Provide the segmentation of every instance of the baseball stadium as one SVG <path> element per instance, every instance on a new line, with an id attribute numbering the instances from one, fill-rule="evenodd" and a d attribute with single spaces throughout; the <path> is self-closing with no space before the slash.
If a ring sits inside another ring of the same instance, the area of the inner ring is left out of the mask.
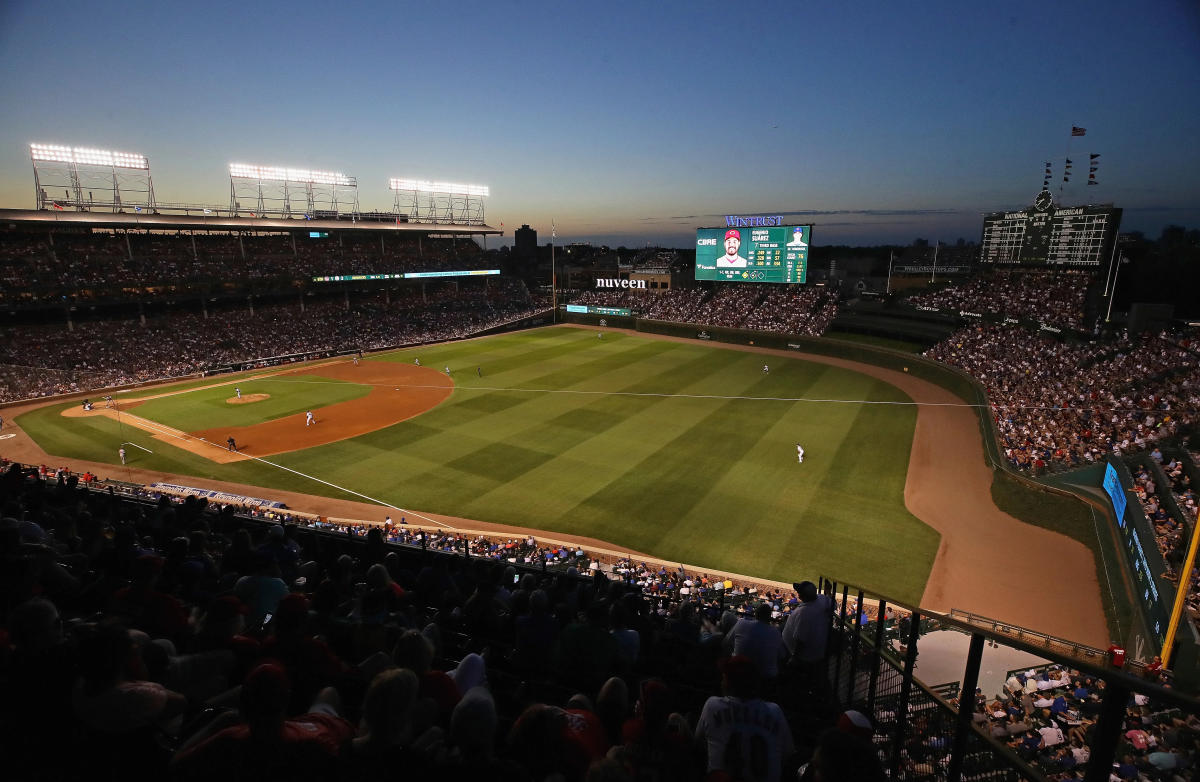
<path id="1" fill-rule="evenodd" d="M 508 779 L 583 779 L 607 751 L 637 779 L 706 779 L 703 758 L 668 737 L 703 728 L 710 695 L 761 696 L 786 717 L 775 764 L 812 755 L 825 728 L 841 725 L 891 779 L 1103 779 L 1124 763 L 1151 779 L 1186 778 L 1200 724 L 1196 536 L 1198 331 L 1153 307 L 1133 308 L 1120 329 L 1111 326 L 1120 208 L 1061 209 L 1041 195 L 1026 212 L 985 215 L 982 246 L 901 248 L 887 259 L 887 279 L 865 267 L 838 279 L 813 239 L 822 228 L 767 214 L 726 216 L 723 226 L 697 225 L 695 250 L 539 246 L 529 225 L 518 230 L 515 249 L 488 249 L 487 187 L 391 179 L 392 211 L 360 212 L 355 179 L 329 172 L 231 164 L 229 204 L 159 204 L 142 157 L 32 144 L 37 209 L 0 209 L 0 450 L 4 471 L 6 687 L 23 718 L 6 723 L 5 752 L 44 769 L 28 778 L 74 778 L 84 771 L 69 757 L 45 761 L 46 737 L 22 726 L 29 716 L 61 727 L 115 778 L 206 778 L 222 765 L 209 750 L 251 698 L 320 704 L 341 721 L 384 719 L 372 705 L 384 687 L 421 688 L 408 730 L 467 731 L 486 680 L 494 744 L 525 759 Z M 64 619 L 72 630 L 84 693 L 130 679 L 121 662 L 136 650 L 149 709 L 185 720 L 172 734 L 72 694 L 59 644 Z M 501 775 L 499 758 L 449 762 L 405 748 L 413 774 Z M 311 776 L 374 779 L 382 756 L 312 759 Z M 1013 224 L 1033 219 L 1047 235 L 1012 246 Z M 638 734 L 621 733 L 637 702 Z"/>

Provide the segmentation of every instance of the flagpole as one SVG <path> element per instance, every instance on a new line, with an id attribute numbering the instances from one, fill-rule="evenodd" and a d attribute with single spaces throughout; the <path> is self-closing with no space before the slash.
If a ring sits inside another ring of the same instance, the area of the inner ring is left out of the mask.
<path id="1" fill-rule="evenodd" d="M 556 271 L 555 250 L 556 228 L 552 218 L 552 240 L 551 244 L 552 258 L 552 323 L 556 322 L 557 314 L 557 288 Z"/>
<path id="2" fill-rule="evenodd" d="M 890 282 L 892 274 L 892 270 L 894 255 L 894 250 L 889 250 L 889 262 L 886 292 L 890 296 Z"/>
<path id="3" fill-rule="evenodd" d="M 933 263 L 931 271 L 931 277 L 930 282 L 932 285 L 935 281 L 936 271 L 936 265 L 938 250 L 940 244 L 940 240 L 935 240 L 935 253 L 933 259 Z"/>
<path id="4" fill-rule="evenodd" d="M 1064 174 L 1062 182 L 1060 184 L 1060 191 L 1059 206 L 1062 206 L 1065 186 L 1069 175 L 1070 157 L 1069 159 L 1070 152 L 1071 138 L 1073 137 L 1075 125 L 1073 123 L 1072 130 L 1068 136 L 1068 142 L 1066 146 L 1066 151 L 1064 157 Z"/>

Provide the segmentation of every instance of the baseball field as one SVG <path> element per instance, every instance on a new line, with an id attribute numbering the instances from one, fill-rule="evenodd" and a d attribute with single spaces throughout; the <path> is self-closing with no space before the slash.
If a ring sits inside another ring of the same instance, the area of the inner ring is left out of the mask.
<path id="1" fill-rule="evenodd" d="M 379 514 L 438 514 L 594 538 L 664 559 L 788 582 L 802 575 L 828 573 L 917 604 L 924 592 L 942 536 L 905 509 L 905 485 L 918 410 L 897 386 L 848 368 L 794 358 L 610 332 L 558 327 L 378 355 L 237 377 L 219 377 L 117 395 L 117 406 L 84 412 L 77 402 L 45 406 L 20 415 L 17 423 L 47 454 L 119 465 L 118 449 L 124 443 L 129 464 L 144 470 L 338 498 L 384 502 Z M 797 443 L 806 450 L 803 465 L 797 460 Z M 234 437 L 239 451 L 229 451 L 226 438 Z"/>

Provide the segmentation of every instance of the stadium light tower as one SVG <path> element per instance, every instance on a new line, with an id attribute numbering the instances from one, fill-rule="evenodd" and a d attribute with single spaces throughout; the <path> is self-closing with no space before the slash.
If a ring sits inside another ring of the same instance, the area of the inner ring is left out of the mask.
<path id="1" fill-rule="evenodd" d="M 148 159 L 141 154 L 31 142 L 30 151 L 34 174 L 37 209 L 76 209 L 80 211 L 107 210 L 120 213 L 127 205 L 138 211 L 155 209 L 155 201 Z"/>
<path id="2" fill-rule="evenodd" d="M 231 187 L 231 214 L 250 213 L 254 216 L 275 215 L 291 219 L 302 208 L 304 216 L 310 219 L 336 219 L 341 214 L 357 214 L 359 206 L 356 178 L 337 172 L 237 163 L 230 163 L 229 168 Z M 302 200 L 303 204 L 292 202 Z"/>
<path id="3" fill-rule="evenodd" d="M 427 181 L 409 178 L 390 178 L 388 187 L 395 192 L 394 209 L 398 220 L 439 224 L 484 225 L 484 199 L 490 195 L 489 186 Z"/>

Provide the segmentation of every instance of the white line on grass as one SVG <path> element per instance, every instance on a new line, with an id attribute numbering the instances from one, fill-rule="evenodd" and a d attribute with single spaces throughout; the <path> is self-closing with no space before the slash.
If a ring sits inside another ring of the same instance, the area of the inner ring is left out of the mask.
<path id="1" fill-rule="evenodd" d="M 153 452 L 149 449 L 132 442 L 126 442 L 121 445 L 129 445 L 147 452 L 153 454 Z"/>
<path id="2" fill-rule="evenodd" d="M 415 511 L 399 507 L 378 499 L 339 485 L 279 464 L 248 454 L 242 454 L 245 458 L 254 460 L 328 486 L 351 495 L 356 496 L 407 515 L 411 515 L 443 528 L 451 528 L 451 525 L 441 522 Z M 159 433 L 183 440 L 197 440 L 217 449 L 225 447 L 202 438 L 196 438 L 176 430 L 158 429 Z M 153 425 L 148 419 L 141 419 Z"/>

